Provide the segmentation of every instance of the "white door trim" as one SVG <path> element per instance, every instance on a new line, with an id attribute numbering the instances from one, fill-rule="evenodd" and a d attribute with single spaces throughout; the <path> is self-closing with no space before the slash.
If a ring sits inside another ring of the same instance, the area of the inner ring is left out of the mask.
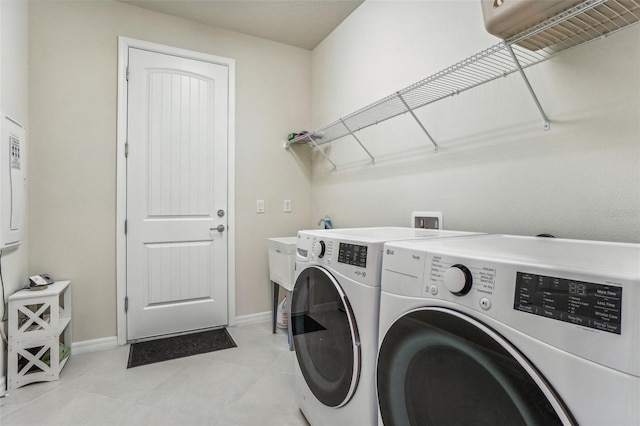
<path id="1" fill-rule="evenodd" d="M 126 191 L 127 187 L 126 174 L 125 145 L 127 132 L 127 96 L 126 71 L 128 60 L 128 48 L 135 48 L 218 64 L 227 66 L 229 70 L 228 147 L 228 213 L 227 223 L 228 253 L 228 322 L 230 326 L 236 325 L 235 294 L 235 142 L 235 59 L 227 58 L 124 37 L 118 37 L 118 83 L 117 106 L 117 174 L 116 197 L 116 250 L 117 312 L 117 338 L 119 346 L 127 343 L 127 329 L 125 307 L 124 302 L 126 294 L 126 240 L 124 232 L 124 224 L 126 217 Z"/>

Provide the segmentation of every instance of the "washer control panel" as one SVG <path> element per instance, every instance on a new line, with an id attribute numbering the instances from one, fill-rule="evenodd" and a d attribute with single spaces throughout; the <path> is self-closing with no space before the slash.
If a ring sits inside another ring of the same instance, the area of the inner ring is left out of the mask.
<path id="1" fill-rule="evenodd" d="M 341 242 L 339 243 L 338 262 L 359 267 L 366 268 L 367 264 L 367 245 L 354 244 Z"/>
<path id="2" fill-rule="evenodd" d="M 363 284 L 378 287 L 380 286 L 380 271 L 383 243 L 373 242 L 362 242 L 327 236 L 321 236 L 304 233 L 298 236 L 296 251 L 297 255 L 296 262 L 301 263 L 307 263 L 312 262 L 330 269 L 335 272 Z"/>

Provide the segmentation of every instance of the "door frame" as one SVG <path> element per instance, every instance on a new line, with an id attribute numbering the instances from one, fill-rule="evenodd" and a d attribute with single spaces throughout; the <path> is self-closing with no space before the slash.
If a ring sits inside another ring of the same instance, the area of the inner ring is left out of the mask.
<path id="1" fill-rule="evenodd" d="M 127 342 L 127 316 L 125 311 L 126 281 L 126 265 L 127 261 L 125 227 L 127 182 L 125 148 L 127 137 L 127 104 L 128 98 L 126 78 L 129 48 L 134 48 L 222 65 L 228 67 L 228 112 L 227 167 L 227 231 L 227 282 L 228 290 L 227 298 L 228 326 L 236 325 L 235 244 L 236 235 L 235 230 L 235 59 L 217 56 L 125 37 L 119 35 L 118 43 L 117 139 L 116 226 L 116 273 L 117 343 L 124 346 Z"/>

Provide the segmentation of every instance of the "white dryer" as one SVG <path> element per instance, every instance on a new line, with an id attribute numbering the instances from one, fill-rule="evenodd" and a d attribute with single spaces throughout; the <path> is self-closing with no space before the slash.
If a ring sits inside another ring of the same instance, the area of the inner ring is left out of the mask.
<path id="1" fill-rule="evenodd" d="M 393 243 L 385 244 L 383 264 L 380 327 L 380 345 L 377 363 L 377 385 L 380 418 L 384 425 L 541 425 L 568 424 L 621 426 L 640 424 L 640 254 L 640 245 L 556 239 L 489 235 L 471 238 Z"/>
<path id="2" fill-rule="evenodd" d="M 311 425 L 360 425 L 373 426 L 377 424 L 377 405 L 375 387 L 375 365 L 378 342 L 378 324 L 382 251 L 384 242 L 404 239 L 457 237 L 474 235 L 466 232 L 388 227 L 299 231 L 296 258 L 296 281 L 292 292 L 290 320 L 293 344 L 296 356 L 295 370 L 296 396 L 299 407 Z"/>

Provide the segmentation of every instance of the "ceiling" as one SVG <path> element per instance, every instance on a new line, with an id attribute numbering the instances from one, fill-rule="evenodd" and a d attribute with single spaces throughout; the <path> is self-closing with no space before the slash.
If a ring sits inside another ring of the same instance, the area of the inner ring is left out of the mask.
<path id="1" fill-rule="evenodd" d="M 119 0 L 125 3 L 205 24 L 291 45 L 310 50 L 314 48 L 354 10 L 365 0 Z"/>

